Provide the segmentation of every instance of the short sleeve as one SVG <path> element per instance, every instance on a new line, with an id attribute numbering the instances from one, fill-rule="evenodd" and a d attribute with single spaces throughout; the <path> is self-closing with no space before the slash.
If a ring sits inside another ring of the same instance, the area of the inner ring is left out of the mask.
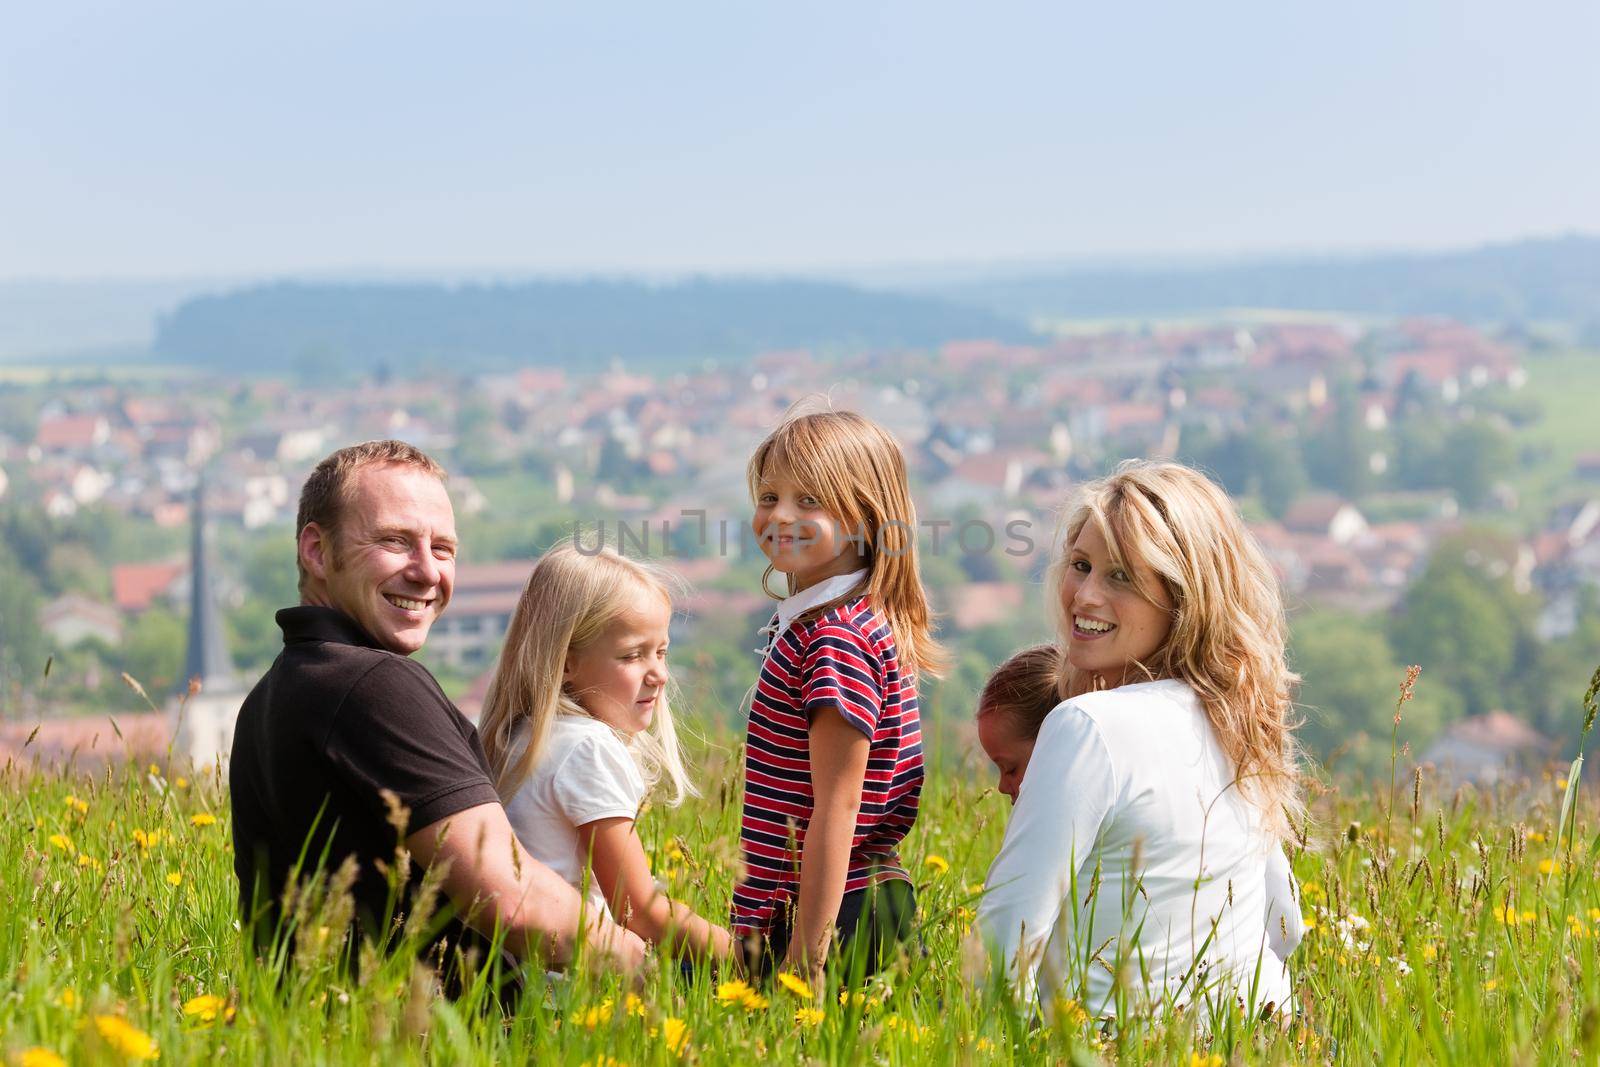
<path id="1" fill-rule="evenodd" d="M 883 704 L 883 696 L 879 680 L 879 657 L 863 635 L 853 627 L 838 625 L 822 625 L 812 632 L 805 646 L 800 673 L 800 699 L 809 720 L 824 708 L 835 707 L 846 721 L 871 738 L 876 731 Z"/>
<path id="2" fill-rule="evenodd" d="M 589 731 L 577 741 L 554 771 L 551 781 L 552 792 L 557 805 L 573 826 L 581 826 L 606 818 L 636 818 L 646 790 L 644 781 L 636 763 L 620 739 L 606 729 Z"/>
<path id="3" fill-rule="evenodd" d="M 382 791 L 390 791 L 410 812 L 407 834 L 469 808 L 498 800 L 482 752 L 471 727 L 436 687 L 417 675 L 423 668 L 398 659 L 379 662 L 354 684 L 332 719 L 323 749 L 333 768 L 357 796 L 370 798 L 371 810 L 381 818 L 388 814 Z"/>

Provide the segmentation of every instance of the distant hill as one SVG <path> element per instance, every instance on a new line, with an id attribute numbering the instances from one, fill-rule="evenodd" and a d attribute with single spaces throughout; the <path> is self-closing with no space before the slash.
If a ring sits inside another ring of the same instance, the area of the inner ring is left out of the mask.
<path id="1" fill-rule="evenodd" d="M 919 291 L 1024 319 L 1130 317 L 1190 314 L 1228 308 L 1273 308 L 1383 314 L 1441 314 L 1469 320 L 1562 320 L 1595 329 L 1600 326 L 1600 238 L 1572 236 L 1446 252 L 1217 262 L 1168 267 L 1111 267 L 1100 265 L 990 272 L 986 275 L 913 287 Z"/>
<path id="2" fill-rule="evenodd" d="M 159 322 L 152 351 L 158 358 L 220 367 L 283 370 L 318 362 L 365 369 L 381 362 L 395 369 L 425 365 L 478 370 L 534 364 L 573 366 L 611 358 L 652 363 L 709 357 L 745 357 L 768 349 L 932 347 L 949 340 L 985 337 L 1024 341 L 1032 332 L 1016 319 L 923 294 L 872 291 L 832 282 L 698 279 L 671 284 L 605 280 L 528 282 L 496 285 L 280 283 L 188 300 Z"/>

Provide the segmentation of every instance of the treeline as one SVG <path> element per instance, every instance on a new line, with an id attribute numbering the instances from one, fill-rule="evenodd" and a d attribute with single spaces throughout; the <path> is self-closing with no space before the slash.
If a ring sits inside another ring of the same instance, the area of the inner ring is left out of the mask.
<path id="1" fill-rule="evenodd" d="M 1437 314 L 1469 320 L 1519 321 L 1558 320 L 1580 324 L 1586 333 L 1600 338 L 1600 238 L 1573 236 L 1447 252 L 1268 260 L 1163 268 L 1086 267 L 930 287 L 931 292 L 1018 317 L 1129 317 L 1192 313 L 1223 308 L 1276 308 L 1392 314 Z"/>
<path id="2" fill-rule="evenodd" d="M 282 283 L 192 299 L 160 322 L 152 351 L 162 358 L 201 365 L 314 374 L 331 369 L 410 369 L 493 370 L 527 365 L 592 366 L 597 361 L 620 359 L 636 365 L 750 356 L 766 350 L 798 349 L 929 348 L 950 340 L 982 337 L 1021 341 L 1032 336 L 1027 328 L 1011 318 L 929 296 L 879 292 L 824 282 L 697 280 L 661 285 L 616 280 L 544 281 L 496 285 Z"/>

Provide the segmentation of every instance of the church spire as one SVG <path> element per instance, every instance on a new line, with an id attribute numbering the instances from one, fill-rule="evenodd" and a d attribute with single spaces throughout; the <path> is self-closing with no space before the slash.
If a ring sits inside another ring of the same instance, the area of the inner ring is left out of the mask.
<path id="1" fill-rule="evenodd" d="M 222 625 L 222 617 L 214 595 L 208 549 L 205 504 L 205 478 L 202 472 L 197 479 L 193 498 L 192 515 L 190 605 L 188 625 L 188 645 L 184 668 L 179 680 L 179 690 L 186 690 L 191 678 L 199 677 L 205 690 L 216 692 L 237 687 L 238 679 L 226 646 Z"/>

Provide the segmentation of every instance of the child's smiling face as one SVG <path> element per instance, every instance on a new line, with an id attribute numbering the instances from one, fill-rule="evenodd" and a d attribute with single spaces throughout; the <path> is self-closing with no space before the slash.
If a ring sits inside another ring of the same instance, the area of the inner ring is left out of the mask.
<path id="1" fill-rule="evenodd" d="M 615 620 L 593 641 L 568 655 L 562 685 L 590 715 L 629 736 L 648 729 L 668 679 L 667 658 L 671 605 L 654 591 L 641 589 L 632 606 Z"/>
<path id="2" fill-rule="evenodd" d="M 761 479 L 751 526 L 760 546 L 775 570 L 793 577 L 796 591 L 803 590 L 829 577 L 851 573 L 867 563 L 857 543 L 849 539 L 842 523 L 827 511 L 810 491 L 785 473 L 773 472 Z"/>

